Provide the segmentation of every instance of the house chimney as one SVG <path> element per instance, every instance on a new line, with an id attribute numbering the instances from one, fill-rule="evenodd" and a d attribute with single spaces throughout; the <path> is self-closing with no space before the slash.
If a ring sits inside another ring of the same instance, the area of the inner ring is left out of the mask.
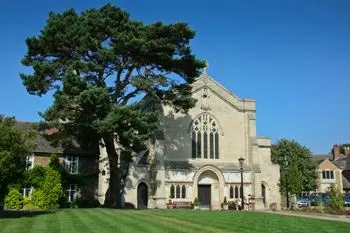
<path id="1" fill-rule="evenodd" d="M 340 155 L 340 148 L 337 144 L 333 146 L 332 152 L 333 158 L 331 159 L 336 160 Z"/>

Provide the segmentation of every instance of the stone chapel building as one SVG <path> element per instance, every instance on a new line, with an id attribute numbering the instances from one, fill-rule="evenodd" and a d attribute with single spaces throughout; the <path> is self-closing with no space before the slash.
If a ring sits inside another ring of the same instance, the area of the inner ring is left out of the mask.
<path id="1" fill-rule="evenodd" d="M 193 202 L 195 198 L 199 199 L 201 206 L 218 210 L 225 197 L 229 202 L 240 198 L 241 175 L 238 159 L 244 157 L 243 190 L 244 197 L 254 204 L 255 209 L 269 208 L 272 203 L 280 204 L 279 181 L 279 166 L 272 164 L 270 151 L 271 145 L 271 139 L 264 137 L 257 137 L 256 132 L 256 100 L 239 98 L 217 82 L 205 72 L 194 82 L 192 90 L 193 96 L 198 100 L 195 107 L 189 110 L 188 114 L 176 113 L 171 107 L 163 106 L 163 118 L 161 124 L 161 130 L 164 136 L 161 140 L 156 140 L 157 181 L 158 185 L 155 195 L 151 196 L 148 166 L 141 157 L 135 157 L 129 169 L 129 175 L 125 184 L 124 203 L 132 203 L 135 207 L 166 208 L 166 204 L 170 199 L 174 202 Z M 103 204 L 108 186 L 109 173 L 100 172 L 98 179 L 98 201 Z M 108 163 L 103 158 L 107 157 L 105 148 L 100 148 L 100 156 L 99 171 L 108 171 Z"/>

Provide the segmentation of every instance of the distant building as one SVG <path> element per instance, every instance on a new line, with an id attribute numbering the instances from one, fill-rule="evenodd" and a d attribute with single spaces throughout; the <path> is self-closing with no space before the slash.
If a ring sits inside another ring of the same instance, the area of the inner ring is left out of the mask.
<path id="1" fill-rule="evenodd" d="M 316 192 L 327 192 L 331 184 L 335 184 L 341 191 L 346 192 L 350 192 L 350 181 L 349 177 L 344 176 L 343 171 L 345 170 L 347 158 L 350 158 L 350 147 L 338 145 L 334 145 L 330 154 L 318 155 L 313 156 L 314 161 L 318 164 L 317 171 L 318 177 L 317 188 Z"/>

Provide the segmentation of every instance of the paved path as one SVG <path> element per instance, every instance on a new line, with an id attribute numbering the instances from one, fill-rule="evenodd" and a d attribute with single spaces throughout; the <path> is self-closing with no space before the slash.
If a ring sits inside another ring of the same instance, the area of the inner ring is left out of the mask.
<path id="1" fill-rule="evenodd" d="M 316 219 L 326 220 L 337 221 L 343 222 L 350 223 L 350 216 L 346 216 L 342 215 L 338 216 L 334 215 L 323 214 L 307 213 L 294 212 L 284 211 L 279 211 L 275 212 L 269 211 L 262 211 L 266 213 L 267 213 L 283 215 L 299 217 L 311 218 Z"/>

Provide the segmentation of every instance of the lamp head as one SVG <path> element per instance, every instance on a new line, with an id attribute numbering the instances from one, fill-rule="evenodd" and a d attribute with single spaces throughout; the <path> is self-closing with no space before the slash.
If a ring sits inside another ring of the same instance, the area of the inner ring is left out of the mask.
<path id="1" fill-rule="evenodd" d="M 241 168 L 243 168 L 244 163 L 245 159 L 242 157 L 238 159 L 239 163 Z"/>

